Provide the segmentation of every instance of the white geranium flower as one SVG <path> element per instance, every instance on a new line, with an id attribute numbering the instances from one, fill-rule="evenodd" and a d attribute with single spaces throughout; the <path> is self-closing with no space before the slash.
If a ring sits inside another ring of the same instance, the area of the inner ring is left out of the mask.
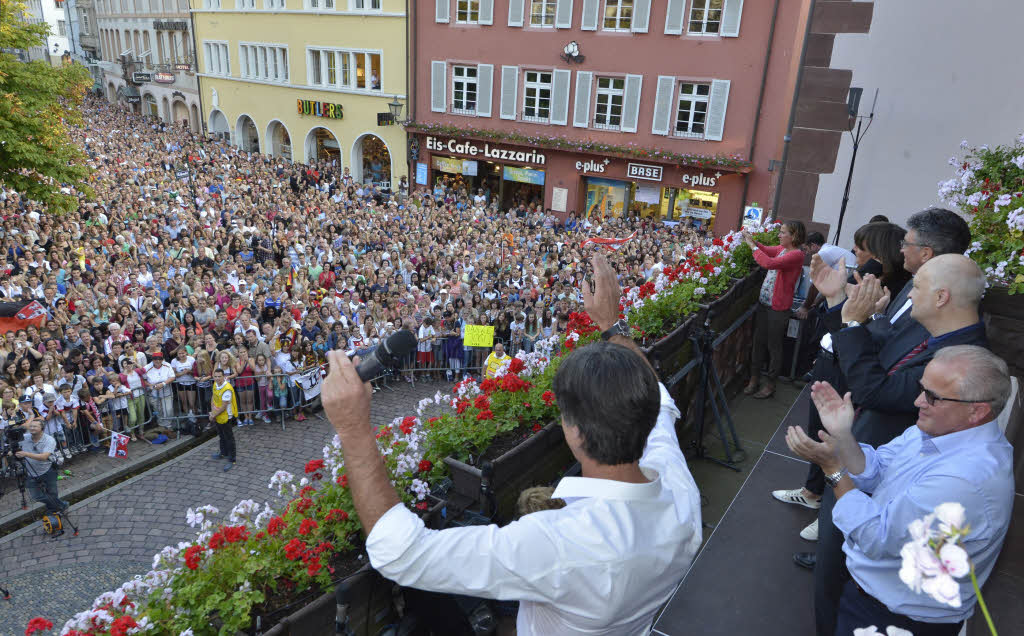
<path id="1" fill-rule="evenodd" d="M 970 566 L 968 554 L 963 548 L 958 545 L 951 543 L 947 543 L 939 550 L 939 556 L 942 566 L 949 575 L 956 578 L 966 576 L 970 571 Z"/>
<path id="2" fill-rule="evenodd" d="M 930 596 L 938 602 L 956 608 L 961 606 L 960 590 L 959 585 L 949 574 L 942 573 L 938 575 L 927 579 L 922 584 L 922 591 Z"/>
<path id="3" fill-rule="evenodd" d="M 958 502 L 949 502 L 941 504 L 935 508 L 934 516 L 939 520 L 939 531 L 944 534 L 949 534 L 956 529 L 963 528 L 966 524 L 966 512 L 963 506 Z"/>

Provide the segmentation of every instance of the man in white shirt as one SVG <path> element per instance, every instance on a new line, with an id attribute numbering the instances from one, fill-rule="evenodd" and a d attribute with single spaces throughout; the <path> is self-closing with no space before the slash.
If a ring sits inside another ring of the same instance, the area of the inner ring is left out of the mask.
<path id="1" fill-rule="evenodd" d="M 520 636 L 558 634 L 646 634 L 659 607 L 667 600 L 690 564 L 701 542 L 700 497 L 680 449 L 673 425 L 679 413 L 666 389 L 617 321 L 620 292 L 614 271 L 601 254 L 594 258 L 597 292 L 585 294 L 585 307 L 609 341 L 582 347 L 563 360 L 553 386 L 560 409 L 567 444 L 582 466 L 582 477 L 564 477 L 552 496 L 566 500 L 566 508 L 530 514 L 504 527 L 480 526 L 431 531 L 401 503 L 383 467 L 369 421 L 370 386 L 360 381 L 353 364 L 340 352 L 330 351 L 331 372 L 323 386 L 323 404 L 345 450 L 347 473 L 356 509 L 368 535 L 366 546 L 373 567 L 399 584 L 424 590 L 521 601 L 516 630 Z"/>
<path id="2" fill-rule="evenodd" d="M 173 396 L 171 386 L 176 376 L 174 371 L 170 365 L 164 364 L 164 355 L 159 351 L 154 353 L 152 365 L 146 373 L 146 380 L 149 386 L 149 396 L 151 400 L 151 406 L 155 412 L 159 426 L 170 426 L 173 418 Z"/>

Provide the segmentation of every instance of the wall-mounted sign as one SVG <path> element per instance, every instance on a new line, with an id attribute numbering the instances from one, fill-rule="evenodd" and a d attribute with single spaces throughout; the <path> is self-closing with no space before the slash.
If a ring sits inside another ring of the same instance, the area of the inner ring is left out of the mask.
<path id="1" fill-rule="evenodd" d="M 128 95 L 130 96 L 126 96 L 126 102 L 130 104 L 136 104 L 141 103 L 141 96 L 136 95 L 134 96 Z"/>
<path id="2" fill-rule="evenodd" d="M 756 202 L 753 202 L 744 208 L 743 227 L 750 229 L 754 229 L 760 226 L 763 216 L 763 208 L 759 206 Z"/>
<path id="3" fill-rule="evenodd" d="M 629 163 L 627 167 L 627 178 L 632 178 L 656 181 L 661 181 L 663 177 L 663 169 L 661 166 L 633 163 Z"/>
<path id="4" fill-rule="evenodd" d="M 167 21 L 155 20 L 152 27 L 156 30 L 173 30 L 186 31 L 189 27 L 189 23 L 186 21 Z"/>
<path id="5" fill-rule="evenodd" d="M 428 180 L 428 168 L 427 164 L 419 161 L 416 165 L 416 185 L 426 185 Z"/>
<path id="6" fill-rule="evenodd" d="M 152 74 L 147 72 L 132 72 L 132 81 L 137 84 L 151 82 L 152 80 Z"/>
<path id="7" fill-rule="evenodd" d="M 718 181 L 721 177 L 723 173 L 717 172 L 713 175 L 706 175 L 702 173 L 693 175 L 689 174 L 684 174 L 681 179 L 683 184 L 694 187 L 715 187 Z"/>
<path id="8" fill-rule="evenodd" d="M 503 173 L 504 180 L 512 181 L 537 185 L 544 185 L 545 179 L 545 175 L 544 171 L 508 166 L 503 166 Z"/>
<path id="9" fill-rule="evenodd" d="M 158 72 L 153 75 L 153 81 L 158 83 L 169 84 L 173 84 L 176 80 L 174 73 L 164 72 Z"/>
<path id="10" fill-rule="evenodd" d="M 309 115 L 334 119 L 343 119 L 343 109 L 342 105 L 310 100 L 297 99 L 297 112 L 301 115 Z"/>
<path id="11" fill-rule="evenodd" d="M 533 150 L 528 151 L 514 150 L 492 146 L 484 142 L 482 146 L 470 141 L 461 141 L 454 139 L 443 140 L 428 136 L 426 140 L 427 150 L 469 155 L 475 157 L 480 156 L 484 158 L 511 161 L 521 163 L 531 163 L 545 166 L 546 156 Z"/>
<path id="12" fill-rule="evenodd" d="M 461 174 L 469 176 L 476 176 L 478 172 L 478 162 L 474 160 L 467 160 L 449 157 L 433 156 L 432 163 L 434 168 L 443 172 L 454 174 Z"/>
<path id="13" fill-rule="evenodd" d="M 180 71 L 191 71 L 191 63 L 174 63 L 174 69 Z"/>
<path id="14" fill-rule="evenodd" d="M 552 190 L 552 195 L 551 210 L 558 212 L 565 212 L 567 208 L 567 204 L 568 188 L 553 187 Z"/>
<path id="15" fill-rule="evenodd" d="M 578 161 L 574 164 L 577 170 L 586 173 L 604 173 L 610 161 L 608 158 L 601 161 L 593 160 L 584 161 Z"/>

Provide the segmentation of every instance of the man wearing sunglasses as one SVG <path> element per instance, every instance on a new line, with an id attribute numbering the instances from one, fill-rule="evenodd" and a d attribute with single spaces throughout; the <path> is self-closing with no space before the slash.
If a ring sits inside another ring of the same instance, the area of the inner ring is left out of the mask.
<path id="1" fill-rule="evenodd" d="M 844 550 L 849 574 L 841 592 L 835 634 L 849 634 L 862 625 L 893 625 L 919 636 L 953 636 L 959 633 L 964 620 L 972 614 L 976 598 L 969 578 L 940 585 L 925 584 L 919 593 L 910 587 L 924 583 L 920 573 L 902 570 L 902 552 L 911 540 L 911 523 L 935 512 L 939 523 L 969 531 L 961 545 L 966 552 L 981 587 L 992 570 L 1007 533 L 1014 496 L 1013 451 L 996 421 L 1012 392 L 1006 362 L 981 346 L 962 345 L 947 347 L 936 353 L 923 372 L 915 405 L 920 410 L 916 423 L 892 441 L 877 448 L 857 441 L 855 411 L 849 392 L 842 399 L 828 383 L 817 382 L 812 388 L 812 398 L 825 428 L 818 443 L 796 426 L 787 430 L 787 445 L 797 454 L 821 467 L 837 501 L 833 511 L 834 524 L 845 534 Z M 921 555 L 929 550 L 923 544 L 917 548 Z"/>

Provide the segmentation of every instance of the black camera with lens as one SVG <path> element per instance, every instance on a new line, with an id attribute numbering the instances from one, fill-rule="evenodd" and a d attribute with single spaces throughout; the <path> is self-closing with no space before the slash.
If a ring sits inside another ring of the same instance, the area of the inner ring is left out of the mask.
<path id="1" fill-rule="evenodd" d="M 11 445 L 17 444 L 24 440 L 25 436 L 25 432 L 23 428 L 19 427 L 9 427 L 4 430 L 4 436 L 7 443 Z"/>

